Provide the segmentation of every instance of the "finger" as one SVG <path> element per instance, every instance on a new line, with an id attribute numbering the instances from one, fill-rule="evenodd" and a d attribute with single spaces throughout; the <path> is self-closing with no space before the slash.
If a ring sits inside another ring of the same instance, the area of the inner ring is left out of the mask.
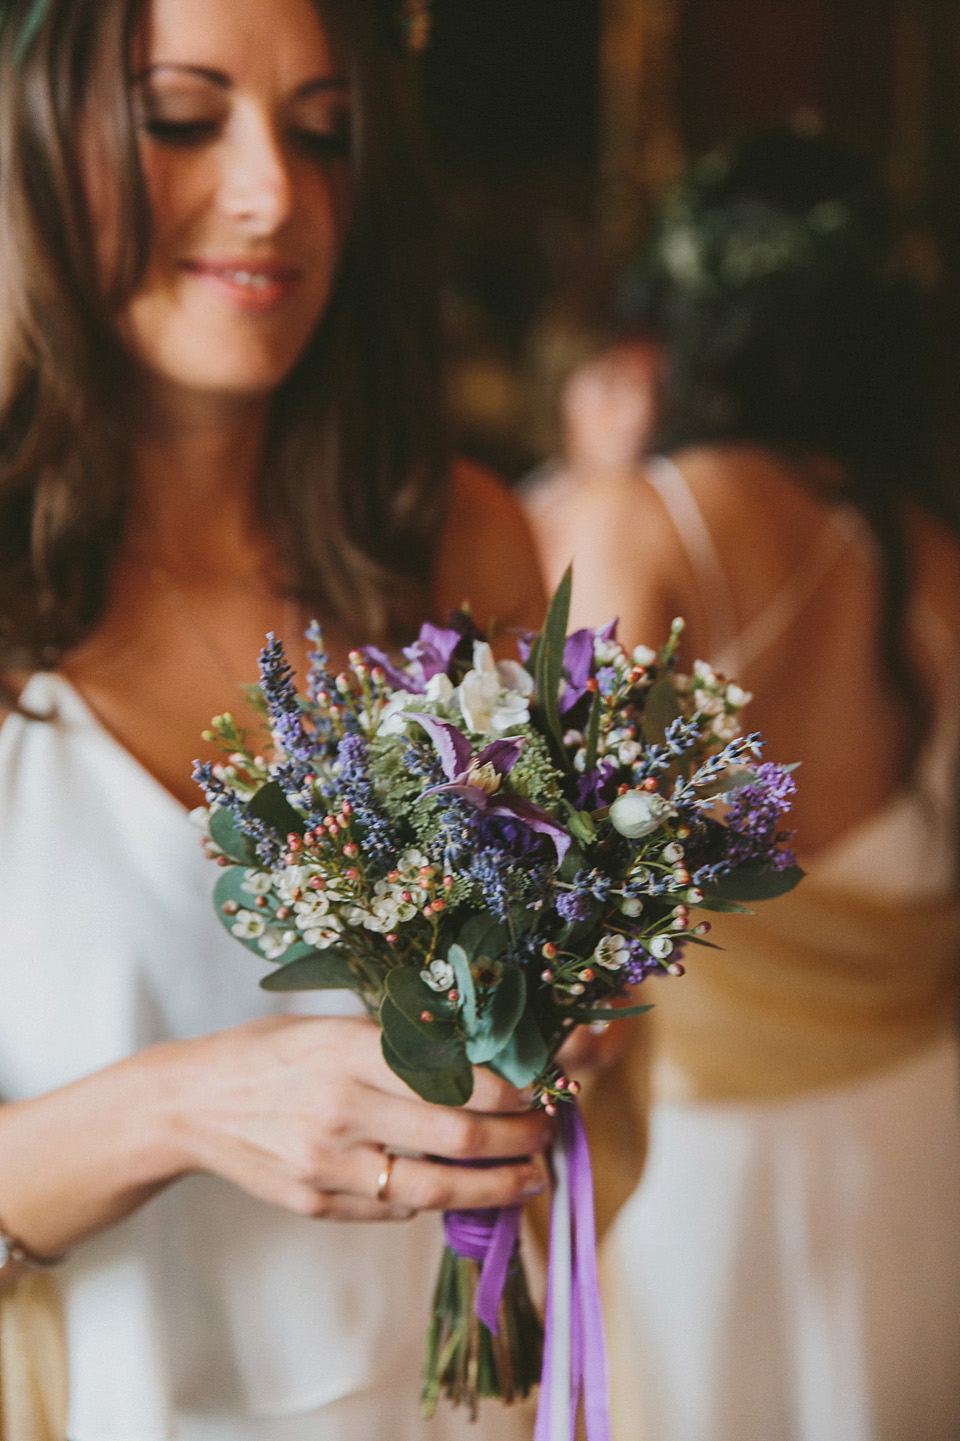
<path id="1" fill-rule="evenodd" d="M 466 1108 L 435 1105 L 422 1101 L 406 1089 L 405 1095 L 394 1096 L 371 1090 L 361 1116 L 355 1106 L 349 1123 L 358 1130 L 357 1138 L 377 1146 L 394 1150 L 435 1155 L 456 1160 L 477 1160 L 532 1156 L 545 1149 L 552 1139 L 552 1124 L 542 1110 L 491 1114 Z"/>
<path id="2" fill-rule="evenodd" d="M 392 1204 L 409 1206 L 417 1210 L 482 1209 L 522 1204 L 542 1192 L 548 1186 L 545 1171 L 538 1163 L 529 1162 L 475 1169 L 468 1166 L 446 1165 L 421 1157 L 397 1156 L 391 1177 L 389 1194 Z"/>

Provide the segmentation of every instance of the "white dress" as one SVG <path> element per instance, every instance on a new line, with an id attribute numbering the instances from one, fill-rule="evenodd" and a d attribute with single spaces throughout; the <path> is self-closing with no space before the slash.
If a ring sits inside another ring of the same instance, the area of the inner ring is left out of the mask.
<path id="1" fill-rule="evenodd" d="M 691 955 L 687 977 L 652 997 L 665 1039 L 653 1062 L 648 1161 L 642 1181 L 619 1215 L 606 1241 L 603 1262 L 614 1393 L 615 1441 L 955 1441 L 960 1434 L 960 1063 L 955 1029 L 958 953 L 952 820 L 958 720 L 955 700 L 943 708 L 914 787 L 818 857 L 797 892 L 748 918 L 717 918 L 742 928 L 714 933 L 729 950 Z M 659 462 L 653 474 L 707 592 L 716 592 L 717 569 L 690 493 Z M 753 630 L 765 645 L 803 599 L 799 587 Z M 944 663 L 960 678 L 955 644 L 944 643 Z M 759 938 L 753 955 L 738 952 L 754 926 Z M 737 674 L 729 653 L 718 667 Z"/>
<path id="2" fill-rule="evenodd" d="M 79 1246 L 56 1273 L 65 1313 L 70 1378 L 69 1441 L 396 1441 L 519 1440 L 532 1434 L 531 1408 L 485 1404 L 478 1426 L 442 1402 L 432 1422 L 420 1418 L 418 1395 L 423 1338 L 442 1242 L 439 1218 L 427 1214 L 397 1225 L 312 1221 L 266 1205 L 213 1176 L 194 1176 L 174 1185 L 119 1225 Z M 353 1009 L 353 999 L 339 994 L 270 998 L 257 984 L 263 968 L 215 919 L 211 898 L 214 873 L 187 813 L 102 727 L 64 677 L 38 672 L 23 692 L 23 705 L 53 718 L 43 722 L 12 714 L 0 728 L 0 1096 L 10 1101 L 43 1093 L 163 1038 L 195 1036 L 281 1010 Z"/>

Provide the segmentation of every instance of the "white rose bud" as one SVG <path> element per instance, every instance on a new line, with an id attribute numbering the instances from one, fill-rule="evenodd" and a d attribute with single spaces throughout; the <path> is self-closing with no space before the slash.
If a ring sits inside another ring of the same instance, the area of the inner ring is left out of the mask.
<path id="1" fill-rule="evenodd" d="M 632 790 L 618 797 L 610 806 L 610 818 L 617 831 L 626 838 L 639 839 L 651 834 L 670 816 L 675 813 L 672 805 L 657 793 Z"/>

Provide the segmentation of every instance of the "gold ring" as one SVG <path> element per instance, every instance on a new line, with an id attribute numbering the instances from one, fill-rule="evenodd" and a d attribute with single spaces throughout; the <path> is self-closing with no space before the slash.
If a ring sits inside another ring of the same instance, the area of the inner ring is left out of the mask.
<path id="1" fill-rule="evenodd" d="M 396 1159 L 394 1155 L 388 1152 L 385 1156 L 385 1162 L 377 1180 L 376 1197 L 377 1201 L 386 1201 L 388 1197 L 388 1191 L 393 1167 Z"/>

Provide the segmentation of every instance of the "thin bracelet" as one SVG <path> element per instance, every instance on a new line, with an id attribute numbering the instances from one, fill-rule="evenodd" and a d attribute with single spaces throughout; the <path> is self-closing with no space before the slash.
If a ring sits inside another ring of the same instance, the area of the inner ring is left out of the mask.
<path id="1" fill-rule="evenodd" d="M 7 1258 L 19 1264 L 37 1268 L 45 1268 L 55 1266 L 65 1259 L 69 1252 L 64 1252 L 51 1256 L 41 1256 L 32 1251 L 20 1240 L 7 1231 L 0 1221 L 0 1241 L 5 1249 Z"/>

